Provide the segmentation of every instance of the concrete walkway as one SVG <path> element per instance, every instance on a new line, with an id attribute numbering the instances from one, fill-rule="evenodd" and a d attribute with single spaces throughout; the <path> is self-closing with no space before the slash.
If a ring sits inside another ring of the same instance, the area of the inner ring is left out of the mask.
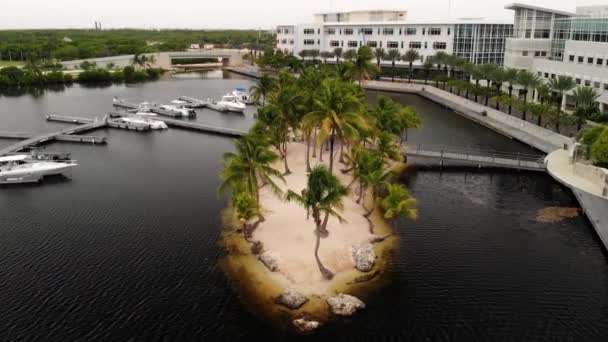
<path id="1" fill-rule="evenodd" d="M 606 176 L 608 173 L 605 169 L 597 168 L 581 164 L 570 163 L 569 152 L 562 149 L 549 154 L 545 160 L 548 173 L 555 179 L 564 185 L 570 188 L 605 246 L 608 250 L 608 198 L 603 196 L 603 190 L 606 185 Z M 581 173 L 580 168 L 586 169 L 591 172 Z M 589 173 L 595 173 L 590 178 Z"/>

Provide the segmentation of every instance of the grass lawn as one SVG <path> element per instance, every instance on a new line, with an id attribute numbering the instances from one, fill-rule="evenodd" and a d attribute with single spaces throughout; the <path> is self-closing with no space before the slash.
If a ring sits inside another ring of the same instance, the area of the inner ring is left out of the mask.
<path id="1" fill-rule="evenodd" d="M 22 61 L 0 61 L 0 68 L 4 67 L 13 66 L 20 66 L 24 64 Z"/>

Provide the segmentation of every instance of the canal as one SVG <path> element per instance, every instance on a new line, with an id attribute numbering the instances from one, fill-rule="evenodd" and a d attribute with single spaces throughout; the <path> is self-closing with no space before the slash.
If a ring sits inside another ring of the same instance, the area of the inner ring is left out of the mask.
<path id="1" fill-rule="evenodd" d="M 91 134 L 108 136 L 110 145 L 100 146 L 53 143 L 45 149 L 54 152 L 70 152 L 79 165 L 68 182 L 56 178 L 39 185 L 0 187 L 0 341 L 46 340 L 161 341 L 221 340 L 292 340 L 292 336 L 276 331 L 248 313 L 235 295 L 217 262 L 223 253 L 217 244 L 221 227 L 220 213 L 227 201 L 216 196 L 222 154 L 232 149 L 231 139 L 170 128 L 164 132 L 141 133 L 103 129 Z M 392 271 L 392 282 L 356 318 L 322 329 L 317 337 L 335 341 L 368 340 L 481 341 L 490 340 L 600 340 L 608 336 L 608 262 L 600 241 L 583 215 L 555 221 L 539 215 L 544 209 L 577 207 L 572 194 L 545 174 L 468 168 L 438 168 L 431 162 L 414 161 L 411 169 L 399 179 L 410 188 L 420 208 L 418 221 L 401 220 L 394 223 L 402 241 Z M 254 81 L 219 72 L 183 75 L 166 80 L 134 86 L 84 87 L 79 85 L 42 93 L 0 96 L 0 131 L 47 132 L 66 125 L 43 120 L 47 113 L 101 118 L 111 107 L 113 95 L 135 102 L 148 101 L 167 102 L 180 95 L 214 99 L 239 86 L 249 87 Z M 384 94 L 417 109 L 425 127 L 409 134 L 410 142 L 530 153 L 530 148 L 469 121 L 452 112 L 414 95 Z M 199 111 L 197 121 L 246 130 L 253 121 L 253 110 L 243 115 Z M 14 141 L 0 139 L 0 148 Z M 381 93 L 369 92 L 370 101 Z"/>

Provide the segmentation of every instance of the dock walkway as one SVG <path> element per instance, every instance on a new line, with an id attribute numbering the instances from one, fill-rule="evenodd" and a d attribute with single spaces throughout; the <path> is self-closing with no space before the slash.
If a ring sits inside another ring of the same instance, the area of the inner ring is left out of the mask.
<path id="1" fill-rule="evenodd" d="M 540 171 L 545 171 L 546 169 L 544 162 L 545 155 L 537 155 L 476 149 L 458 148 L 445 146 L 429 145 L 404 145 L 401 150 L 406 156 L 438 159 L 443 166 L 443 161 L 455 161 L 473 164 L 479 167 L 483 166 L 521 170 Z"/>

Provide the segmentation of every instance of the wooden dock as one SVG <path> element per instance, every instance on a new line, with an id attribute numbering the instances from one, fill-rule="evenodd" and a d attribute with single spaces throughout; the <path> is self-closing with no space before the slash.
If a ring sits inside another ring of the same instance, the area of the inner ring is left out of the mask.
<path id="1" fill-rule="evenodd" d="M 46 118 L 47 121 L 52 121 L 69 123 L 80 124 L 86 124 L 91 123 L 97 121 L 94 119 L 86 118 L 69 116 L 55 115 L 47 115 Z"/>
<path id="2" fill-rule="evenodd" d="M 26 139 L 0 150 L 0 156 L 5 155 L 9 153 L 15 152 L 19 152 L 25 148 L 33 146 L 50 141 L 56 140 L 57 136 L 68 135 L 74 135 L 92 130 L 103 127 L 107 126 L 106 120 L 101 121 L 96 121 L 81 125 L 60 130 L 55 132 L 43 134 L 38 136 Z"/>
<path id="3" fill-rule="evenodd" d="M 75 135 L 66 134 L 62 135 L 58 135 L 53 139 L 57 141 L 70 142 L 89 143 L 96 144 L 107 144 L 108 140 L 107 137 L 95 136 Z M 0 132 L 0 138 L 13 139 L 30 139 L 35 137 L 35 135 L 30 133 L 20 132 Z"/>
<path id="4" fill-rule="evenodd" d="M 131 130 L 140 131 L 148 131 L 152 128 L 149 124 L 139 123 L 133 123 L 121 122 L 115 119 L 108 119 L 107 122 L 108 127 L 115 128 Z"/>
<path id="5" fill-rule="evenodd" d="M 536 171 L 545 171 L 546 169 L 544 162 L 545 155 L 536 155 L 475 149 L 458 148 L 445 146 L 427 145 L 403 145 L 402 152 L 407 156 L 437 159 L 440 161 L 440 165 L 443 166 L 444 161 L 453 161 L 476 165 L 478 167 L 490 167 Z"/>
<path id="6" fill-rule="evenodd" d="M 169 127 L 174 127 L 184 129 L 199 131 L 201 132 L 214 134 L 232 137 L 241 137 L 247 134 L 247 132 L 240 131 L 228 128 L 219 127 L 200 123 L 182 120 L 156 117 L 152 120 L 164 121 Z M 129 113 L 111 112 L 107 114 L 113 118 L 121 117 L 126 115 Z"/>
<path id="7" fill-rule="evenodd" d="M 183 116 L 181 114 L 160 108 L 158 105 L 153 104 L 149 104 L 148 108 L 150 112 L 156 114 L 164 116 L 172 117 L 174 118 Z M 127 101 L 121 100 L 113 101 L 113 105 L 116 107 L 125 109 L 130 111 L 134 111 L 138 110 L 140 106 L 136 104 Z"/>

